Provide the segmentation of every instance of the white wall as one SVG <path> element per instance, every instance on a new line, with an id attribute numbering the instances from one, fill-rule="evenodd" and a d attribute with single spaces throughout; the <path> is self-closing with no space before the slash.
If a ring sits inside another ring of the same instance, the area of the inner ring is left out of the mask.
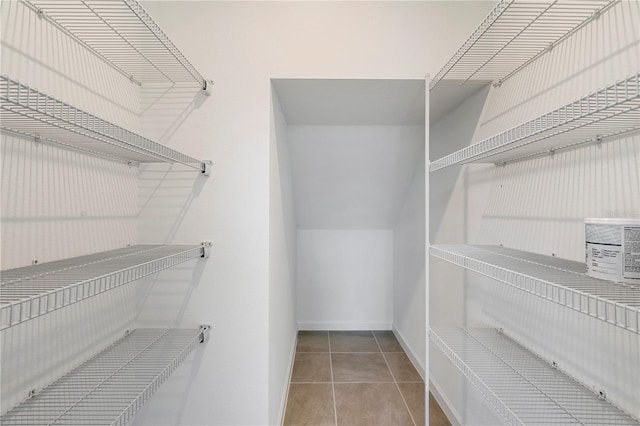
<path id="1" fill-rule="evenodd" d="M 309 330 L 357 330 L 390 329 L 393 319 L 393 232 L 386 230 L 298 230 L 298 272 L 297 276 L 298 290 L 297 308 L 299 328 Z"/>
<path id="2" fill-rule="evenodd" d="M 300 229 L 392 229 L 407 190 L 411 183 L 414 171 L 421 159 L 424 145 L 424 125 L 365 125 L 345 126 L 323 125 L 319 126 L 289 126 L 288 136 L 292 159 L 296 215 Z"/>
<path id="3" fill-rule="evenodd" d="M 501 243 L 508 247 L 580 261 L 584 261 L 584 217 L 640 216 L 639 137 L 634 135 L 603 143 L 601 147 L 587 144 L 580 148 L 501 167 L 470 165 L 434 173 L 431 180 L 435 184 L 442 177 L 451 183 L 449 193 L 442 192 L 431 218 L 436 224 L 431 237 L 441 243 Z M 508 287 L 436 260 L 432 260 L 432 283 L 439 287 L 440 294 L 431 294 L 432 305 L 446 307 L 432 310 L 432 324 L 502 327 L 507 333 L 548 360 L 556 361 L 560 367 L 591 388 L 604 390 L 610 400 L 635 416 L 640 418 L 640 341 L 637 335 Z M 499 87 L 492 89 L 473 137 L 466 140 L 474 142 L 556 108 L 634 73 L 640 69 L 639 42 L 640 2 L 620 2 L 607 12 Z M 467 382 L 454 375 L 438 374 L 444 371 L 441 365 L 431 364 L 431 371 L 442 384 L 460 384 L 447 395 L 456 411 L 468 420 L 483 416 L 466 401 L 470 391 Z M 459 141 L 452 130 L 441 132 L 437 143 L 432 133 L 432 148 L 436 143 L 443 149 Z M 442 122 L 464 122 L 459 110 L 443 118 Z M 475 115 L 469 112 L 468 117 L 473 123 Z"/>
<path id="4" fill-rule="evenodd" d="M 412 337 L 412 352 L 419 359 L 424 359 L 424 336 L 416 337 L 420 329 L 424 332 L 424 278 L 412 276 L 424 272 L 424 172 L 420 184 L 417 169 L 424 166 L 424 127 L 420 125 L 305 125 L 289 126 L 288 137 L 292 156 L 293 176 L 299 245 L 298 266 L 298 321 L 301 329 L 391 329 L 394 319 L 393 310 L 395 294 L 404 300 L 397 305 L 401 309 L 415 312 L 400 312 L 401 329 Z M 414 266 L 414 259 L 406 260 L 394 255 L 394 227 L 401 222 L 405 233 L 420 237 L 423 244 L 417 243 L 422 262 Z M 412 82 L 414 86 L 404 102 L 409 103 L 420 96 L 425 86 Z M 400 287 L 410 286 L 414 289 L 394 290 L 396 278 L 402 281 Z M 422 268 L 420 272 L 403 270 L 395 274 L 396 268 Z M 362 123 L 382 119 L 373 113 L 369 121 L 357 116 Z M 347 110 L 342 120 L 347 122 L 353 113 Z M 407 292 L 412 292 L 416 300 L 412 302 Z M 390 84 L 381 82 L 381 88 Z"/>
<path id="5" fill-rule="evenodd" d="M 297 232 L 293 193 L 293 187 L 289 147 L 287 140 L 287 124 L 276 92 L 272 91 L 272 112 L 270 166 L 270 242 L 269 301 L 269 424 L 281 424 L 284 419 L 284 406 L 287 396 L 289 376 L 292 367 L 298 327 L 296 313 L 296 252 Z"/>
<path id="6" fill-rule="evenodd" d="M 491 185 L 494 167 L 481 164 L 464 166 L 456 165 L 443 169 L 431 175 L 430 183 L 429 204 L 430 240 L 431 244 L 466 244 L 477 232 L 481 219 L 469 213 L 469 207 L 472 202 L 477 210 L 483 210 Z M 430 262 L 437 266 L 430 269 L 429 289 L 430 295 L 430 324 L 438 326 L 463 326 L 467 318 L 464 304 L 459 301 L 464 299 L 465 289 L 464 279 L 465 273 L 464 269 L 431 257 Z M 489 88 L 488 87 L 476 93 L 442 118 L 430 126 L 430 159 L 434 160 L 466 146 L 473 137 L 484 107 Z M 469 171 L 472 167 L 475 172 L 472 176 Z M 432 104 L 438 100 L 431 98 Z"/>
<path id="7" fill-rule="evenodd" d="M 398 213 L 393 231 L 394 245 L 394 264 L 393 297 L 394 310 L 393 321 L 393 329 L 400 336 L 403 343 L 409 347 L 409 353 L 424 378 L 427 371 L 426 354 L 427 319 L 426 314 L 426 274 L 425 256 L 426 246 L 425 183 L 425 161 L 421 161 L 414 170 L 414 175 L 411 183 L 404 194 L 404 200 Z M 424 159 L 424 152 L 419 158 Z"/>

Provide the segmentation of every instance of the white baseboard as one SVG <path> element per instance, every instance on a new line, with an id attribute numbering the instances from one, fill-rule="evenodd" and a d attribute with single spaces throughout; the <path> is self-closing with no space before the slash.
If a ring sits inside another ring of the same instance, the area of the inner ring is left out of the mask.
<path id="1" fill-rule="evenodd" d="M 424 365 L 422 361 L 418 359 L 415 352 L 412 347 L 407 341 L 402 334 L 397 328 L 393 327 L 392 331 L 405 352 L 425 383 L 426 383 L 426 370 Z"/>
<path id="2" fill-rule="evenodd" d="M 434 398 L 440 406 L 446 416 L 453 426 L 462 426 L 461 418 L 453 406 L 442 391 L 439 385 L 431 379 L 429 381 L 429 391 L 433 394 Z"/>
<path id="3" fill-rule="evenodd" d="M 297 343 L 297 331 L 294 335 L 293 343 L 291 349 L 289 361 L 289 373 L 283 389 L 283 396 L 281 399 L 281 404 L 279 412 L 278 421 L 277 425 L 283 425 L 286 411 L 286 406 L 288 401 L 289 389 L 290 384 L 292 376 L 294 362 L 295 358 Z"/>
<path id="4" fill-rule="evenodd" d="M 328 330 L 332 331 L 355 330 L 392 330 L 392 322 L 352 322 L 330 321 L 320 321 L 316 322 L 311 321 L 307 322 L 298 322 L 298 330 Z"/>

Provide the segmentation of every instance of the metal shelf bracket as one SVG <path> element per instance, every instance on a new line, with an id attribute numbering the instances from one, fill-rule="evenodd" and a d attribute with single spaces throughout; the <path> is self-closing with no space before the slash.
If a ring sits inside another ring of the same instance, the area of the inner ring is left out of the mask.
<path id="1" fill-rule="evenodd" d="M 212 245 L 212 243 L 210 242 L 202 242 L 202 252 L 201 257 L 204 258 L 209 258 Z"/>
<path id="2" fill-rule="evenodd" d="M 211 94 L 211 90 L 214 84 L 212 80 L 204 80 L 204 84 L 202 88 L 202 92 L 207 96 L 210 96 Z"/>
<path id="3" fill-rule="evenodd" d="M 210 332 L 211 326 L 205 324 L 200 326 L 200 337 L 199 341 L 200 343 L 204 343 L 208 341 Z"/>
<path id="4" fill-rule="evenodd" d="M 210 176 L 211 172 L 211 167 L 212 169 L 213 162 L 209 160 L 206 160 L 202 162 L 202 169 L 201 171 L 202 175 L 206 176 Z"/>

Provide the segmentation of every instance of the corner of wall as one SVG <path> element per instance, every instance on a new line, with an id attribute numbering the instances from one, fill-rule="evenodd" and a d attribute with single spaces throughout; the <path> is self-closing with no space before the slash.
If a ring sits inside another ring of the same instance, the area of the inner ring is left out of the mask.
<path id="1" fill-rule="evenodd" d="M 297 343 L 297 332 L 294 336 L 292 345 L 291 346 L 291 352 L 289 358 L 288 376 L 283 388 L 282 394 L 284 397 L 282 398 L 280 407 L 278 413 L 278 418 L 275 424 L 280 425 L 284 424 L 287 402 L 288 404 L 288 398 L 289 390 L 293 369 L 296 351 Z"/>
<path id="2" fill-rule="evenodd" d="M 414 366 L 424 381 L 426 382 L 427 374 L 426 366 L 423 361 L 419 358 L 418 353 L 412 346 L 400 331 L 394 326 L 391 330 Z"/>
<path id="3" fill-rule="evenodd" d="M 428 391 L 431 393 L 438 404 L 442 409 L 447 418 L 452 424 L 454 426 L 461 426 L 462 422 L 461 417 L 453 405 L 448 399 L 445 394 L 441 389 L 439 385 L 435 381 L 430 378 Z"/>
<path id="4" fill-rule="evenodd" d="M 295 260 L 296 254 L 296 223 L 293 205 L 293 195 L 290 163 L 286 137 L 287 124 L 275 88 L 271 85 L 271 100 L 269 174 L 269 226 L 268 323 L 268 420 L 269 424 L 282 424 L 288 391 L 288 386 L 294 360 L 297 335 L 296 312 Z"/>

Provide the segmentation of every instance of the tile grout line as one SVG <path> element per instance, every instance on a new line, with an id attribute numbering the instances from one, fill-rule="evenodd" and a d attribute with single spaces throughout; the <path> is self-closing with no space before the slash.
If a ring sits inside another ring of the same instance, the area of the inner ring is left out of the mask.
<path id="1" fill-rule="evenodd" d="M 402 392 L 400 388 L 393 372 L 388 362 L 384 352 L 381 347 L 376 335 L 372 332 L 375 340 L 379 347 L 386 365 L 389 370 L 391 374 L 393 379 L 393 383 L 395 384 L 407 411 L 414 425 L 418 425 L 417 424 L 410 410 Z"/>
<path id="2" fill-rule="evenodd" d="M 334 418 L 334 422 L 335 426 L 338 426 L 337 421 L 337 407 L 336 402 L 335 385 L 333 371 L 331 346 L 330 331 L 327 331 L 327 335 L 329 350 L 330 371 L 331 375 L 331 381 L 333 398 Z"/>

